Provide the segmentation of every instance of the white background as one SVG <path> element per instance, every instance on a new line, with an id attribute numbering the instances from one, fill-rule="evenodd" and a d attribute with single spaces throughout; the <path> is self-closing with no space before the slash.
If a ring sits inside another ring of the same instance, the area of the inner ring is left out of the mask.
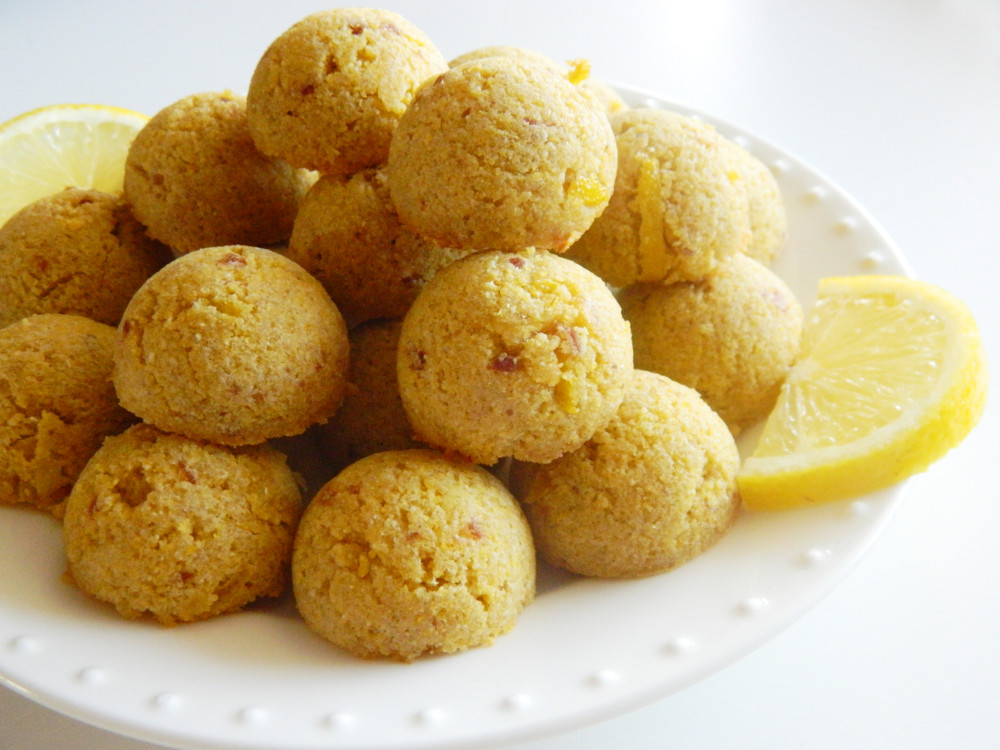
<path id="1" fill-rule="evenodd" d="M 936 282 L 966 302 L 981 325 L 991 363 L 998 363 L 998 277 L 1000 182 L 1000 5 L 994 0 L 743 0 L 663 0 L 603 2 L 412 2 L 385 2 L 422 28 L 449 58 L 480 45 L 511 44 L 535 49 L 557 59 L 588 57 L 596 76 L 637 86 L 680 100 L 767 138 L 819 169 L 860 201 L 892 237 L 921 279 Z M 595 726 L 519 745 L 524 750 L 695 748 L 828 750 L 843 748 L 996 748 L 1000 742 L 1000 553 L 996 466 L 999 415 L 994 396 L 983 421 L 961 448 L 912 481 L 895 520 L 845 582 L 794 625 L 745 659 L 661 702 Z M 62 102 L 100 102 L 151 113 L 187 93 L 221 89 L 244 90 L 257 59 L 272 38 L 307 13 L 327 6 L 314 2 L 92 2 L 0 0 L 0 121 L 37 106 Z M 0 750 L 149 750 L 150 746 L 86 727 L 0 688 Z"/>

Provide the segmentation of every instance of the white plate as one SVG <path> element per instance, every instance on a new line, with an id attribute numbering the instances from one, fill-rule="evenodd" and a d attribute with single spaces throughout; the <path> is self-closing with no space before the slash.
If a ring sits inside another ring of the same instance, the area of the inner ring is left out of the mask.
<path id="1" fill-rule="evenodd" d="M 662 698 L 730 664 L 777 634 L 834 588 L 883 529 L 900 499 L 901 486 L 857 500 L 778 514 L 744 514 L 718 546 L 673 572 L 637 581 L 587 581 L 544 570 L 536 601 L 524 611 L 516 628 L 491 647 L 407 665 L 358 661 L 308 632 L 288 600 L 206 622 L 167 629 L 148 623 L 127 622 L 59 580 L 64 567 L 58 523 L 35 512 L 0 508 L 0 681 L 42 704 L 83 721 L 139 739 L 190 749 L 233 747 L 269 749 L 471 747 L 525 739 L 593 723 Z M 769 164 L 779 180 L 789 211 L 789 244 L 775 267 L 806 307 L 813 303 L 817 280 L 824 276 L 876 272 L 910 274 L 894 244 L 858 204 L 801 160 L 738 128 L 659 97 L 619 86 L 630 105 L 665 107 L 700 116 Z"/>

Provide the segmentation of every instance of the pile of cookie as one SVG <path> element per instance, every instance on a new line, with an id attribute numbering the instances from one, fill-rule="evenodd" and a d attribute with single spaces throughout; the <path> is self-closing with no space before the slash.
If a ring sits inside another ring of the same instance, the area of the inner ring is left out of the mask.
<path id="1" fill-rule="evenodd" d="M 0 230 L 0 414 L 0 502 L 29 504 L 62 517 L 70 581 L 124 615 L 178 624 L 234 611 L 289 587 L 308 627 L 354 655 L 402 660 L 478 647 L 510 629 L 535 592 L 536 558 L 580 575 L 620 579 L 665 572 L 711 547 L 738 515 L 736 434 L 766 415 L 796 354 L 802 315 L 794 296 L 768 267 L 785 242 L 782 198 L 767 166 L 699 120 L 662 109 L 630 108 L 614 91 L 589 77 L 586 61 L 559 62 L 511 46 L 479 49 L 448 62 L 420 29 L 390 10 L 351 8 L 312 13 L 279 35 L 261 56 L 244 97 L 228 91 L 193 94 L 162 109 L 138 134 L 128 154 L 121 197 L 72 188 L 24 208 Z"/>

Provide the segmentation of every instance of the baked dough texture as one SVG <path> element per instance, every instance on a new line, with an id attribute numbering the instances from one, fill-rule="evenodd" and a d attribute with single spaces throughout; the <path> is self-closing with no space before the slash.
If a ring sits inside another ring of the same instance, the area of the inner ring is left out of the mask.
<path id="1" fill-rule="evenodd" d="M 79 473 L 106 436 L 120 432 L 136 420 L 120 406 L 111 381 L 115 328 L 80 316 L 61 314 L 32 315 L 0 330 L 0 505 L 27 504 L 60 517 L 65 501 Z"/>
<path id="2" fill-rule="evenodd" d="M 342 405 L 329 421 L 318 428 L 326 460 L 337 470 L 367 455 L 387 450 L 409 449 L 419 446 L 406 414 L 399 392 L 396 370 L 398 342 L 402 323 L 399 319 L 369 320 L 352 329 L 349 335 L 350 351 L 349 386 Z"/>
<path id="3" fill-rule="evenodd" d="M 607 114 L 629 107 L 621 96 L 610 86 L 590 76 L 590 63 L 584 60 L 569 61 L 573 66 L 561 63 L 537 51 L 512 45 L 490 45 L 467 51 L 449 61 L 449 66 L 454 67 L 469 61 L 498 56 L 514 57 L 546 65 L 559 74 L 568 77 L 572 76 L 571 80 L 587 88 L 597 96 Z"/>
<path id="4" fill-rule="evenodd" d="M 783 250 L 787 234 L 787 211 L 779 185 L 775 176 L 767 165 L 744 147 L 732 141 L 727 141 L 733 156 L 734 165 L 747 195 L 751 234 L 751 239 L 744 251 L 747 255 L 768 266 L 774 263 Z"/>
<path id="5" fill-rule="evenodd" d="M 376 318 L 402 318 L 422 286 L 438 269 L 470 251 L 443 248 L 404 227 L 400 222 L 390 198 L 384 169 L 364 169 L 350 176 L 327 175 L 319 179 L 302 202 L 285 255 L 299 263 L 322 283 L 350 325 Z"/>
<path id="6" fill-rule="evenodd" d="M 462 258 L 443 269 L 423 288 L 404 320 L 400 335 L 397 373 L 401 398 L 417 438 L 427 443 L 462 455 L 477 463 L 490 465 L 507 456 L 545 463 L 582 444 L 612 416 L 622 398 L 632 370 L 632 344 L 629 328 L 613 295 L 599 278 L 575 263 L 550 252 L 529 250 L 519 253 L 486 251 Z"/>
<path id="7" fill-rule="evenodd" d="M 296 170 L 280 159 L 264 155 L 256 148 L 248 127 L 245 97 L 229 92 L 211 92 L 189 95 L 169 105 L 153 116 L 135 137 L 126 160 L 124 189 L 135 215 L 151 235 L 170 246 L 177 255 L 204 247 L 234 244 L 269 246 L 287 242 L 300 201 L 316 177 L 302 170 Z"/>
<path id="8" fill-rule="evenodd" d="M 605 208 L 610 197 L 617 166 L 615 139 L 600 101 L 593 93 L 552 70 L 548 65 L 525 58 L 500 55 L 471 60 L 452 68 L 424 86 L 402 117 L 389 149 L 388 170 L 391 195 L 403 224 L 443 246 L 478 250 L 495 249 L 517 251 L 530 246 L 558 252 L 566 250 Z"/>
<path id="9" fill-rule="evenodd" d="M 410 661 L 424 655 L 450 653 L 487 645 L 513 627 L 521 611 L 534 598 L 536 569 L 530 529 L 516 500 L 498 479 L 480 467 L 447 458 L 429 449 L 375 453 L 347 467 L 319 491 L 304 513 L 293 547 L 293 588 L 299 610 L 311 630 L 358 657 Z"/>
<path id="10" fill-rule="evenodd" d="M 699 280 L 711 274 L 720 261 L 746 249 L 751 237 L 748 197 L 732 159 L 732 153 L 724 138 L 711 126 L 699 120 L 663 109 L 634 107 L 608 116 L 617 138 L 618 170 L 610 205 L 567 254 L 618 288 L 639 282 Z"/>
<path id="11" fill-rule="evenodd" d="M 114 382 L 123 406 L 163 430 L 227 445 L 257 444 L 271 438 L 300 434 L 313 424 L 327 420 L 339 406 L 346 389 L 349 353 L 346 323 L 320 283 L 297 264 L 275 252 L 247 246 L 223 246 L 198 250 L 178 258 L 149 279 L 132 299 L 119 326 L 115 352 Z"/>
<path id="12" fill-rule="evenodd" d="M 513 463 L 511 483 L 532 527 L 536 548 L 544 561 L 581 575 L 606 578 L 633 578 L 664 572 L 689 560 L 712 546 L 733 523 L 741 506 L 736 486 L 739 458 L 735 441 L 723 422 L 693 390 L 657 374 L 636 369 L 630 387 L 615 417 L 581 448 L 545 465 Z"/>
<path id="13" fill-rule="evenodd" d="M 716 273 L 699 283 L 641 284 L 628 288 L 618 296 L 625 317 L 631 323 L 636 367 L 658 372 L 698 390 L 736 434 L 765 417 L 773 407 L 781 387 L 798 353 L 803 317 L 802 308 L 787 285 L 769 269 L 748 256 L 739 253 L 720 266 Z"/>
<path id="14" fill-rule="evenodd" d="M 285 159 L 291 164 L 328 174 L 346 174 L 385 162 L 393 132 L 421 83 L 447 69 L 446 61 L 425 33 L 397 13 L 381 9 L 352 7 L 319 11 L 301 19 L 272 41 L 256 66 L 248 90 L 248 112 L 251 131 L 258 147 L 265 153 Z"/>
<path id="15" fill-rule="evenodd" d="M 112 326 L 117 324 L 131 296 L 146 279 L 172 258 L 169 249 L 148 237 L 122 197 L 91 189 L 69 188 L 29 204 L 8 220 L 0 229 L 0 328 L 29 315 L 41 313 L 61 313 L 81 315 Z"/>
<path id="16" fill-rule="evenodd" d="M 131 619 L 150 616 L 166 626 L 195 621 L 241 609 L 258 598 L 279 596 L 288 585 L 292 544 L 302 505 L 298 484 L 281 453 L 267 446 L 229 448 L 162 432 L 142 423 L 106 441 L 89 462 L 68 499 L 63 528 L 70 580 L 93 598 L 112 604 L 120 615 Z"/>
<path id="17" fill-rule="evenodd" d="M 567 74 L 569 70 L 568 66 L 542 53 L 532 49 L 511 45 L 487 45 L 463 52 L 449 61 L 449 67 L 456 67 L 464 63 L 494 57 L 504 57 L 520 59 L 530 63 L 543 65 L 548 67 L 555 72 L 561 75 Z"/>

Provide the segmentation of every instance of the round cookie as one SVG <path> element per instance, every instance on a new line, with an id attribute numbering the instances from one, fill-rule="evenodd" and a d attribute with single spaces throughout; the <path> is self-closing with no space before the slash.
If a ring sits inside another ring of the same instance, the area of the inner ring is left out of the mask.
<path id="1" fill-rule="evenodd" d="M 638 282 L 699 280 L 712 273 L 720 261 L 746 248 L 751 238 L 748 199 L 724 138 L 705 122 L 665 110 L 635 107 L 609 115 L 617 140 L 619 158 L 617 177 L 609 206 L 567 254 L 618 288 Z"/>
<path id="2" fill-rule="evenodd" d="M 301 265 L 321 282 L 351 326 L 373 318 L 402 317 L 425 282 L 440 268 L 469 252 L 443 248 L 404 227 L 400 222 L 390 198 L 384 169 L 366 169 L 349 176 L 328 175 L 319 179 L 302 202 L 285 255 Z"/>
<path id="3" fill-rule="evenodd" d="M 608 203 L 614 181 L 617 159 L 615 139 L 597 96 L 538 62 L 508 56 L 495 56 L 469 61 L 452 68 L 421 89 L 401 119 L 389 151 L 388 168 L 390 194 L 404 225 L 446 247 L 517 251 L 529 247 L 563 252 L 587 229 Z"/>
<path id="4" fill-rule="evenodd" d="M 609 115 L 629 108 L 629 106 L 621 95 L 610 85 L 596 78 L 588 77 L 579 83 L 580 85 L 589 90 L 597 97 L 606 113 Z"/>
<path id="5" fill-rule="evenodd" d="M 498 479 L 482 468 L 448 458 L 429 450 L 379 452 L 350 465 L 322 488 L 305 511 L 295 541 L 292 566 L 293 588 L 298 609 L 311 629 L 356 656 L 410 661 L 424 655 L 456 652 L 490 644 L 494 638 L 509 631 L 535 592 L 535 555 L 529 527 L 515 499 Z"/>
<path id="6" fill-rule="evenodd" d="M 442 269 L 422 290 L 404 320 L 400 336 L 397 374 L 404 407 L 419 439 L 488 466 L 509 455 L 527 461 L 547 462 L 583 443 L 611 417 L 620 402 L 632 371 L 632 344 L 628 326 L 613 295 L 598 277 L 571 261 L 545 251 L 528 250 L 517 254 L 490 250 L 463 258 Z"/>
<path id="7" fill-rule="evenodd" d="M 511 45 L 490 45 L 471 50 L 452 59 L 449 63 L 449 67 L 455 67 L 465 62 L 498 56 L 513 57 L 546 65 L 560 75 L 569 76 L 570 80 L 591 90 L 601 102 L 607 114 L 624 109 L 628 106 L 622 97 L 610 86 L 590 77 L 590 65 L 584 61 L 571 61 L 574 67 L 560 63 L 549 57 L 536 51 Z"/>
<path id="8" fill-rule="evenodd" d="M 341 406 L 333 417 L 319 428 L 325 455 L 335 468 L 339 469 L 367 455 L 378 452 L 418 447 L 400 397 L 396 372 L 397 352 L 401 323 L 399 319 L 369 320 L 350 331 L 350 349 L 349 388 Z"/>
<path id="9" fill-rule="evenodd" d="M 747 255 L 768 266 L 772 265 L 783 249 L 787 233 L 787 212 L 777 180 L 769 168 L 749 151 L 735 142 L 726 141 L 733 155 L 734 165 L 747 194 L 751 234 L 751 239 L 744 251 Z"/>
<path id="10" fill-rule="evenodd" d="M 32 315 L 0 330 L 0 505 L 24 503 L 58 515 L 79 473 L 106 436 L 120 432 L 136 420 L 119 405 L 111 380 L 115 331 L 112 327 L 80 316 L 61 314 Z"/>
<path id="11" fill-rule="evenodd" d="M 61 313 L 81 315 L 112 326 L 117 324 L 131 296 L 146 279 L 171 259 L 169 249 L 148 237 L 121 196 L 88 189 L 70 188 L 30 203 L 9 219 L 0 229 L 0 328 L 29 315 L 41 313 Z"/>
<path id="12" fill-rule="evenodd" d="M 206 248 L 181 256 L 149 279 L 133 297 L 119 325 L 115 355 L 114 382 L 123 406 L 161 429 L 227 445 L 250 444 L 301 433 L 314 423 L 325 421 L 335 412 L 344 395 L 348 365 L 348 337 L 343 318 L 320 284 L 299 265 L 272 251 L 245 246 Z"/>
<path id="13" fill-rule="evenodd" d="M 494 57 L 505 57 L 523 60 L 530 63 L 547 66 L 556 73 L 563 75 L 567 74 L 569 70 L 568 66 L 563 64 L 544 54 L 531 49 L 510 45 L 488 45 L 467 51 L 449 60 L 449 67 L 456 67 L 464 63 Z"/>
<path id="14" fill-rule="evenodd" d="M 608 578 L 634 578 L 658 573 L 674 568 L 710 548 L 732 524 L 741 505 L 735 481 L 740 461 L 735 441 L 722 421 L 693 390 L 661 376 L 638 369 L 615 417 L 581 448 L 545 465 L 513 463 L 511 482 L 532 527 L 536 547 L 543 560 L 581 575 Z"/>
<path id="15" fill-rule="evenodd" d="M 346 174 L 385 162 L 394 130 L 418 87 L 426 80 L 448 69 L 443 56 L 422 31 L 394 11 L 355 7 L 317 11 L 294 24 L 272 42 L 256 66 L 248 90 L 248 116 L 254 140 L 262 152 L 282 158 L 291 164 L 329 174 Z"/>
<path id="16" fill-rule="evenodd" d="M 234 244 L 266 246 L 284 243 L 289 237 L 300 200 L 315 178 L 257 150 L 249 132 L 245 98 L 230 92 L 208 92 L 185 97 L 161 110 L 138 132 L 129 150 L 125 168 L 124 189 L 135 215 L 152 236 L 170 246 L 177 255 L 204 247 Z"/>
<path id="17" fill-rule="evenodd" d="M 288 584 L 292 543 L 301 508 L 300 490 L 283 454 L 267 446 L 232 449 L 158 431 L 142 423 L 106 441 L 85 467 L 67 502 L 63 530 L 70 579 L 85 593 L 113 605 L 123 618 L 150 616 L 166 626 L 188 622 L 238 610 L 258 598 L 279 596 Z"/>
<path id="18" fill-rule="evenodd" d="M 743 253 L 728 259 L 711 277 L 699 283 L 641 284 L 628 288 L 619 295 L 624 317 L 631 323 L 636 367 L 657 372 L 696 389 L 736 434 L 766 416 L 774 404 L 782 384 L 797 356 L 803 316 L 801 307 L 788 286 L 769 269 Z"/>

